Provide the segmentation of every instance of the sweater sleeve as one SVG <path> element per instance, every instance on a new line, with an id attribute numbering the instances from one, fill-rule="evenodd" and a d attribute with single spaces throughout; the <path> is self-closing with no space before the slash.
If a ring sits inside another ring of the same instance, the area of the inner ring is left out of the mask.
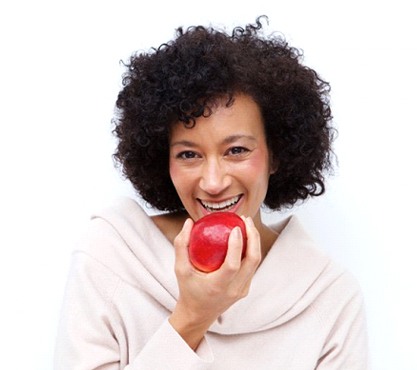
<path id="1" fill-rule="evenodd" d="M 192 350 L 170 324 L 167 319 L 131 364 L 124 369 L 127 370 L 162 370 L 169 369 L 173 370 L 188 369 L 202 370 L 209 369 L 213 359 L 210 347 L 205 338 L 200 344 L 196 352 Z"/>
<path id="2" fill-rule="evenodd" d="M 362 295 L 358 287 L 356 291 L 347 301 L 340 311 L 323 348 L 322 354 L 315 370 L 369 370 L 368 353 L 368 347 L 365 312 Z"/>
<path id="3" fill-rule="evenodd" d="M 112 311 L 111 302 L 114 294 L 121 282 L 119 277 L 103 265 L 81 251 L 74 254 L 63 304 L 56 343 L 54 363 L 54 370 L 125 370 L 168 369 L 177 370 L 196 369 L 200 370 L 208 369 L 212 361 L 210 347 L 204 338 L 196 353 L 189 347 L 166 320 L 162 324 L 129 365 L 127 359 L 122 357 L 117 335 L 119 324 Z"/>

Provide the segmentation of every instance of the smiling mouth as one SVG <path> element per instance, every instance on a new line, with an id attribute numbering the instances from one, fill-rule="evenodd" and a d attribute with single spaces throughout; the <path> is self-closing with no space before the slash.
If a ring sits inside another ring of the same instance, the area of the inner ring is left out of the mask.
<path id="1" fill-rule="evenodd" d="M 227 211 L 231 209 L 238 203 L 242 196 L 243 195 L 239 195 L 237 196 L 222 202 L 212 202 L 204 201 L 200 199 L 199 200 L 202 205 L 207 211 L 212 212 Z"/>

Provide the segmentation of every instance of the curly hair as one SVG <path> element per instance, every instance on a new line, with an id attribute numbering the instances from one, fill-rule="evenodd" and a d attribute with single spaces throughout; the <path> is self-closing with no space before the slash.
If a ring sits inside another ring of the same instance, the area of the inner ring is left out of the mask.
<path id="1" fill-rule="evenodd" d="M 169 134 L 172 123 L 181 121 L 188 127 L 194 126 L 196 118 L 210 114 L 210 105 L 218 98 L 227 97 L 231 105 L 236 94 L 250 95 L 259 106 L 263 116 L 268 147 L 272 154 L 272 162 L 278 164 L 278 170 L 270 176 L 268 190 L 263 204 L 273 210 L 289 207 L 311 196 L 319 196 L 325 192 L 324 175 L 332 170 L 332 144 L 335 130 L 331 125 L 332 117 L 329 101 L 330 85 L 318 76 L 316 72 L 302 64 L 303 51 L 290 46 L 283 36 L 274 34 L 265 37 L 262 31 L 262 16 L 253 24 L 234 28 L 230 35 L 225 31 L 203 26 L 194 26 L 186 29 L 178 28 L 174 39 L 148 52 L 136 53 L 131 56 L 123 76 L 123 86 L 117 98 L 113 132 L 118 140 L 117 149 L 113 156 L 125 176 L 143 199 L 159 210 L 176 211 L 184 209 L 171 180 L 169 172 Z"/>

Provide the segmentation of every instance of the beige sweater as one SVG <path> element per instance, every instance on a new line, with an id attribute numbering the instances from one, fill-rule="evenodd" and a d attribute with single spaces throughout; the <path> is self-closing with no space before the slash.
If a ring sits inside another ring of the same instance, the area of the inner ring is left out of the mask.
<path id="1" fill-rule="evenodd" d="M 192 351 L 170 325 L 167 318 L 174 308 L 178 292 L 174 270 L 174 254 L 173 247 L 138 204 L 130 199 L 123 199 L 116 205 L 93 216 L 88 230 L 74 254 L 57 339 L 54 370 L 101 370 L 216 369 L 337 370 L 367 370 L 367 345 L 362 297 L 356 281 L 345 271 L 316 249 L 295 216 L 273 226 L 281 234 L 256 273 L 248 296 L 235 304 L 212 325 L 196 352 Z"/>

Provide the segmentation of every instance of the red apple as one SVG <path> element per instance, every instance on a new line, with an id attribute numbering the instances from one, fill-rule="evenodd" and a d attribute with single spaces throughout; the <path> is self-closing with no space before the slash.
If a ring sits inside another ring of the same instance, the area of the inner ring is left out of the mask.
<path id="1" fill-rule="evenodd" d="M 195 222 L 191 231 L 189 247 L 189 257 L 192 264 L 199 270 L 205 272 L 210 272 L 218 269 L 223 263 L 227 253 L 229 236 L 233 228 L 239 226 L 242 232 L 243 241 L 242 258 L 244 257 L 246 249 L 246 244 L 247 240 L 245 224 L 243 220 L 237 215 L 231 212 L 215 212 L 207 215 Z"/>

